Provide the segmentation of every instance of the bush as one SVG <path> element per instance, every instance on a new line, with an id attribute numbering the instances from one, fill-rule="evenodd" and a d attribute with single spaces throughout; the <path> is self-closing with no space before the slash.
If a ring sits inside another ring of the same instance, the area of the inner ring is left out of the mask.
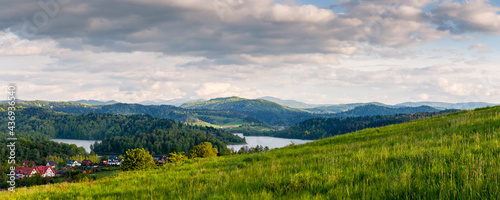
<path id="1" fill-rule="evenodd" d="M 199 158 L 216 157 L 218 152 L 219 151 L 215 148 L 212 148 L 212 144 L 209 142 L 204 142 L 194 147 L 189 153 L 189 157 L 192 158 L 201 157 Z"/>
<path id="2" fill-rule="evenodd" d="M 126 151 L 126 155 L 124 156 L 124 160 L 120 168 L 124 171 L 134 170 L 138 170 L 150 168 L 155 166 L 153 159 L 153 158 L 149 152 L 149 151 L 144 150 L 144 148 L 139 149 L 139 148 L 135 149 L 130 149 Z"/>
<path id="3" fill-rule="evenodd" d="M 183 152 L 179 152 L 177 153 L 173 152 L 175 153 L 170 153 L 168 158 L 169 162 L 176 162 L 184 160 L 188 159 L 187 158 L 184 154 Z"/>

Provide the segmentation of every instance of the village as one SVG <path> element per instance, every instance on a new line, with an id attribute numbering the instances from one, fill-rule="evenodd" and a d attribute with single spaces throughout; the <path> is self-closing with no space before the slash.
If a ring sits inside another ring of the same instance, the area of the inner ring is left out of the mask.
<path id="1" fill-rule="evenodd" d="M 24 161 L 22 165 L 15 168 L 15 174 L 16 179 L 23 179 L 27 177 L 31 177 L 36 175 L 37 173 L 41 175 L 41 177 L 56 177 L 63 176 L 71 172 L 78 172 L 84 174 L 88 174 L 103 171 L 102 167 L 119 167 L 123 161 L 123 159 L 120 160 L 118 157 L 112 157 L 107 160 L 102 161 L 98 163 L 94 163 L 90 160 L 87 159 L 82 161 L 74 160 L 68 160 L 65 166 L 58 166 L 57 161 L 49 161 L 44 165 L 36 165 L 34 161 Z"/>

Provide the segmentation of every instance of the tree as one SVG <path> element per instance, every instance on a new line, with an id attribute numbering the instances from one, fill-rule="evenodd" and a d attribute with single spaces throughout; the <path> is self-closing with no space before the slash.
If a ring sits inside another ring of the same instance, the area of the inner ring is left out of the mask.
<path id="1" fill-rule="evenodd" d="M 100 160 L 102 161 L 106 161 L 110 158 L 106 155 L 102 156 L 101 156 Z"/>
<path id="2" fill-rule="evenodd" d="M 127 150 L 126 155 L 125 153 L 123 164 L 122 162 L 121 168 L 123 171 L 136 170 L 140 170 L 150 168 L 155 166 L 154 162 L 153 161 L 153 157 L 148 153 L 150 152 L 143 149 L 145 148 L 140 148 L 135 149 L 131 149 Z"/>
<path id="3" fill-rule="evenodd" d="M 192 158 L 200 157 L 201 158 L 216 157 L 218 152 L 219 151 L 215 148 L 212 148 L 212 143 L 208 142 L 204 142 L 200 144 L 199 144 L 189 151 L 189 157 Z"/>
<path id="4" fill-rule="evenodd" d="M 174 153 L 170 153 L 168 158 L 169 162 L 176 162 L 184 160 L 188 159 L 187 158 L 184 154 L 184 152 L 172 152 Z"/>

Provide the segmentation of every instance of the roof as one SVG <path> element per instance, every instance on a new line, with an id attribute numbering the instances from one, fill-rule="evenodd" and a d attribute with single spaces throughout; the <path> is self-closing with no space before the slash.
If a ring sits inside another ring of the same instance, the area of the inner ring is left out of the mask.
<path id="1" fill-rule="evenodd" d="M 29 165 L 29 162 L 31 162 L 32 165 L 33 163 L 33 166 L 36 165 L 34 161 L 24 161 L 23 164 L 24 165 Z"/>
<path id="2" fill-rule="evenodd" d="M 53 166 L 39 166 L 37 167 L 36 168 L 37 172 L 39 172 L 41 174 L 45 174 L 48 170 L 52 170 L 52 172 L 55 172 L 53 168 L 51 167 Z"/>
<path id="3" fill-rule="evenodd" d="M 16 174 L 31 175 L 31 174 L 35 168 L 23 167 L 19 167 L 19 166 L 15 168 L 15 172 Z"/>
<path id="4" fill-rule="evenodd" d="M 57 165 L 57 162 L 55 161 L 50 161 L 46 164 L 50 164 L 49 165 L 53 166 Z"/>

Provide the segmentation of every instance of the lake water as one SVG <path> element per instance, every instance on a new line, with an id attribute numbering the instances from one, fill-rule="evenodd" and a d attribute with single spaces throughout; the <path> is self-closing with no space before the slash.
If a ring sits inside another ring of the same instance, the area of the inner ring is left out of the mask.
<path id="1" fill-rule="evenodd" d="M 250 148 L 255 146 L 260 145 L 264 147 L 267 146 L 271 149 L 284 147 L 292 143 L 292 142 L 296 144 L 301 144 L 313 141 L 313 140 L 290 139 L 286 138 L 271 137 L 265 136 L 243 136 L 243 134 L 239 133 L 235 133 L 235 135 L 246 138 L 247 144 L 229 145 L 226 146 L 230 149 L 233 148 L 237 151 L 242 147 L 247 146 Z"/>
<path id="2" fill-rule="evenodd" d="M 79 147 L 84 147 L 89 154 L 91 150 L 90 148 L 90 145 L 95 143 L 96 141 L 100 143 L 102 141 L 100 140 L 84 140 L 66 139 L 51 139 L 51 141 L 57 142 L 61 142 L 69 144 L 74 144 Z"/>
<path id="3" fill-rule="evenodd" d="M 313 141 L 314 140 L 309 140 L 293 139 L 273 137 L 263 136 L 244 136 L 240 133 L 235 133 L 235 135 L 246 138 L 247 144 L 227 145 L 229 149 L 233 148 L 237 151 L 242 147 L 247 146 L 250 148 L 259 145 L 263 146 L 263 147 L 267 146 L 271 149 L 284 147 L 288 145 L 292 142 L 296 144 L 301 144 Z M 65 139 L 51 139 L 51 141 L 67 143 L 68 144 L 74 144 L 80 147 L 84 147 L 89 154 L 91 150 L 90 145 L 96 142 L 101 142 L 101 140 L 87 140 Z"/>

